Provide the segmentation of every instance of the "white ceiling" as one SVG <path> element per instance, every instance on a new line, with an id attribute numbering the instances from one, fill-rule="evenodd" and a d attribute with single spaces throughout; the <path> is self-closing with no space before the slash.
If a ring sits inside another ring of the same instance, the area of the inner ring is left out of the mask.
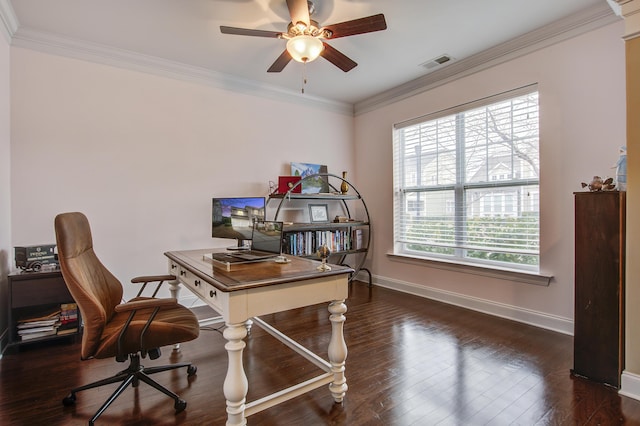
<path id="1" fill-rule="evenodd" d="M 253 86 L 300 94 L 304 65 L 291 61 L 281 73 L 266 73 L 267 69 L 285 48 L 285 40 L 220 34 L 219 25 L 284 32 L 290 19 L 284 0 L 0 0 L 0 13 L 14 40 L 37 42 L 43 45 L 66 44 L 68 48 L 106 53 L 132 58 L 136 56 L 159 65 L 166 64 L 185 66 L 204 74 L 249 83 Z M 345 73 L 322 58 L 306 65 L 307 84 L 304 95 L 349 104 L 357 103 L 469 58 L 543 27 L 595 10 L 602 14 L 608 0 L 315 0 L 316 13 L 311 17 L 323 26 L 380 13 L 386 16 L 388 30 L 331 40 L 327 42 L 359 64 L 352 71 Z M 456 59 L 447 65 L 430 70 L 420 65 L 443 54 L 447 54 Z"/>

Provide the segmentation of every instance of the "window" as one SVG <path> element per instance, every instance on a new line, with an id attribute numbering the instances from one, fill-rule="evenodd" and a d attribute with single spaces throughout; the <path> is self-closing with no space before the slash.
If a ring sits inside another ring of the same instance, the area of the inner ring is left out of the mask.
<path id="1" fill-rule="evenodd" d="M 539 263 L 539 171 L 538 91 L 535 86 L 527 87 L 395 125 L 394 138 L 394 253 L 428 258 L 438 258 L 537 271 Z"/>

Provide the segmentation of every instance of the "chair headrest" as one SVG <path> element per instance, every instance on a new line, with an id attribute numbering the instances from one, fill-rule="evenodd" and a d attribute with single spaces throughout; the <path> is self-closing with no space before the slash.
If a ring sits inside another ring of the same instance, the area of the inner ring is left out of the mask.
<path id="1" fill-rule="evenodd" d="M 62 213 L 56 216 L 55 221 L 55 226 L 57 238 L 57 246 L 59 255 L 68 258 L 73 258 L 92 248 L 93 244 L 90 226 L 88 220 L 84 214 L 79 212 L 72 212 L 68 213 Z"/>

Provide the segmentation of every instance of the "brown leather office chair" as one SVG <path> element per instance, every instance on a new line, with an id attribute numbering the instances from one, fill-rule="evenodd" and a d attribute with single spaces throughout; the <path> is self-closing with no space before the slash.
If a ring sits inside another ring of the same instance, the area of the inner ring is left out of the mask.
<path id="1" fill-rule="evenodd" d="M 160 347 L 188 341 L 198 337 L 199 329 L 197 318 L 190 310 L 178 304 L 176 299 L 168 298 L 141 297 L 144 286 L 139 290 L 138 297 L 122 304 L 123 289 L 121 284 L 103 265 L 94 252 L 91 232 L 88 220 L 83 213 L 60 213 L 55 219 L 55 228 L 59 261 L 63 277 L 80 311 L 84 324 L 81 349 L 81 360 L 115 357 L 118 362 L 130 361 L 128 368 L 108 378 L 72 389 L 62 402 L 66 406 L 75 404 L 77 392 L 113 383 L 122 382 L 116 390 L 88 422 L 90 426 L 130 384 L 135 387 L 142 381 L 173 398 L 176 414 L 186 409 L 186 402 L 177 395 L 150 378 L 148 374 L 185 367 L 189 376 L 196 374 L 196 367 L 187 362 L 146 368 L 140 364 L 140 358 L 157 359 L 160 355 Z M 164 280 L 176 279 L 170 275 L 135 278 L 133 283 L 159 282 L 158 287 Z"/>

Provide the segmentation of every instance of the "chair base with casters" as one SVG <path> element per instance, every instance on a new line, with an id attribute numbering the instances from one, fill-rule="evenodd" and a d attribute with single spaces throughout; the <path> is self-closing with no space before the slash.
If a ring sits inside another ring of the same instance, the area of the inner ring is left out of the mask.
<path id="1" fill-rule="evenodd" d="M 174 407 L 177 414 L 186 409 L 187 402 L 183 400 L 176 394 L 158 383 L 149 376 L 156 373 L 186 367 L 187 369 L 187 375 L 190 377 L 196 374 L 197 367 L 189 363 L 178 363 L 169 365 L 150 367 L 144 367 L 140 362 L 140 354 L 137 353 L 129 355 L 130 364 L 126 369 L 119 372 L 111 377 L 72 389 L 68 395 L 63 400 L 63 406 L 71 406 L 75 404 L 76 400 L 76 393 L 82 391 L 95 388 L 114 383 L 122 382 L 110 397 L 105 402 L 89 421 L 89 425 L 92 426 L 100 415 L 121 395 L 128 386 L 137 387 L 141 381 L 149 385 L 170 397 L 174 400 Z M 156 359 L 160 354 L 159 349 L 149 352 L 155 354 L 149 358 Z"/>

